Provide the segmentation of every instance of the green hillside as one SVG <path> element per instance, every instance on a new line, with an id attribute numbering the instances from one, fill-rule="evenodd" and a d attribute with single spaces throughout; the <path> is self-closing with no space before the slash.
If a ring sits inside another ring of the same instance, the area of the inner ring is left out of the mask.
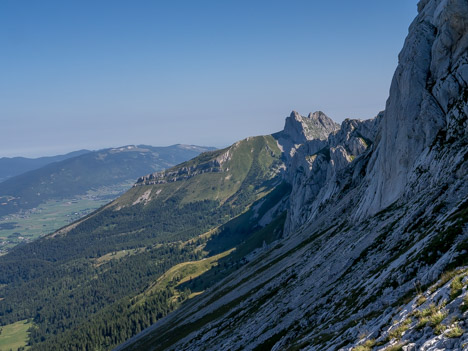
<path id="1" fill-rule="evenodd" d="M 155 147 L 140 145 L 94 151 L 58 162 L 54 162 L 38 169 L 27 172 L 0 183 L 0 216 L 36 207 L 40 204 L 50 200 L 69 198 L 78 195 L 85 194 L 90 190 L 109 185 L 114 185 L 136 180 L 141 175 L 164 169 L 196 156 L 201 152 L 209 150 L 209 148 L 204 148 L 179 145 L 168 147 Z"/>
<path id="2" fill-rule="evenodd" d="M 14 157 L 0 157 L 0 182 L 4 181 L 9 178 L 40 168 L 46 165 L 51 163 L 58 162 L 71 158 L 90 152 L 89 150 L 80 150 L 72 152 L 63 155 L 49 156 L 36 158 Z"/>
<path id="3" fill-rule="evenodd" d="M 102 150 L 68 158 L 59 162 L 53 162 L 43 167 L 12 178 L 0 184 L 0 255 L 17 245 L 27 243 L 67 225 L 113 200 L 131 187 L 139 176 L 174 166 L 213 148 L 184 145 L 177 145 L 166 147 L 156 147 L 141 145 Z"/>
<path id="4" fill-rule="evenodd" d="M 262 136 L 243 140 L 228 148 L 205 153 L 162 173 L 140 179 L 139 183 L 118 199 L 73 224 L 30 244 L 19 246 L 0 259 L 0 323 L 4 325 L 31 318 L 35 326 L 29 331 L 32 350 L 57 350 L 108 349 L 126 340 L 179 306 L 184 301 L 198 294 L 240 265 L 245 254 L 281 236 L 284 216 L 280 209 L 269 215 L 272 221 L 265 227 L 258 226 L 258 221 L 276 204 L 285 199 L 291 189 L 281 182 L 282 155 L 273 136 Z"/>

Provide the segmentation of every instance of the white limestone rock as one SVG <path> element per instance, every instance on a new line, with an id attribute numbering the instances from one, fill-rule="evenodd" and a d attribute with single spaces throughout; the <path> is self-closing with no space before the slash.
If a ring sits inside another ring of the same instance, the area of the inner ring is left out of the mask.
<path id="1" fill-rule="evenodd" d="M 466 92 L 468 87 L 466 77 L 466 63 L 468 59 L 468 3 L 464 0 L 437 1 L 433 0 L 420 2 L 420 13 L 411 26 L 409 34 L 399 58 L 399 65 L 394 76 L 380 133 L 382 137 L 371 160 L 372 167 L 369 171 L 369 186 L 360 205 L 359 216 L 364 216 L 376 213 L 391 204 L 404 194 L 409 178 L 418 159 L 434 143 L 437 133 L 445 127 L 449 136 L 466 136 L 466 129 L 456 127 L 462 121 L 466 121 Z M 459 113 L 456 125 L 451 125 L 456 109 Z"/>

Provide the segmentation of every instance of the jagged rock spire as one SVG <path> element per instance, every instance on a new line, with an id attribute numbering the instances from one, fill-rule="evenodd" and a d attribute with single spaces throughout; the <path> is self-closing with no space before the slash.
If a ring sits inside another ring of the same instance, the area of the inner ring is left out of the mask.
<path id="1" fill-rule="evenodd" d="M 293 110 L 288 118 L 286 118 L 285 125 L 283 132 L 285 136 L 288 136 L 296 145 L 307 141 L 316 139 L 321 140 L 326 140 L 330 134 L 339 130 L 339 125 L 323 113 L 324 112 L 319 111 L 309 114 L 308 117 L 301 116 L 298 112 Z"/>

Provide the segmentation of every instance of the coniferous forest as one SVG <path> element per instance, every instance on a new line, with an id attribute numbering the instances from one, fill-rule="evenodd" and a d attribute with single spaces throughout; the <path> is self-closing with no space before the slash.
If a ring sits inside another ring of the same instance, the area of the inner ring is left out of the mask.
<path id="1" fill-rule="evenodd" d="M 278 213 L 278 220 L 266 227 L 258 226 L 257 218 L 268 211 L 272 204 L 279 202 L 290 190 L 269 168 L 274 162 L 279 163 L 279 152 L 273 153 L 269 147 L 270 139 L 261 137 L 247 142 L 245 148 L 256 152 L 247 162 L 239 155 L 230 162 L 244 162 L 244 173 L 232 174 L 232 181 L 223 174 L 223 181 L 216 185 L 208 184 L 212 195 L 195 198 L 189 184 L 196 182 L 196 186 L 211 174 L 199 174 L 187 180 L 159 185 L 135 187 L 131 190 L 137 194 L 149 188 L 169 195 L 154 201 L 136 203 L 125 198 L 102 208 L 73 224 L 30 244 L 19 246 L 0 259 L 0 282 L 1 286 L 0 323 L 5 325 L 22 320 L 33 321 L 29 333 L 29 344 L 32 350 L 108 350 L 138 333 L 179 306 L 183 302 L 201 292 L 243 263 L 242 258 L 248 252 L 280 237 L 284 216 Z M 191 262 L 194 272 L 176 271 L 175 275 L 167 277 L 168 271 Z M 200 155 L 202 162 L 211 159 L 210 154 Z M 197 265 L 205 265 L 210 262 L 203 270 L 197 271 Z M 220 152 L 214 152 L 212 157 L 217 157 Z M 178 185 L 177 191 L 173 190 L 174 184 Z"/>

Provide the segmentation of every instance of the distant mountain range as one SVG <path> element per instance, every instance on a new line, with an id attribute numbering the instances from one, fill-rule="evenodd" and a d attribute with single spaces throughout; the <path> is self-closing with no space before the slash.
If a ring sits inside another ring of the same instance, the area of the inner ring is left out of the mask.
<path id="1" fill-rule="evenodd" d="M 87 150 L 80 150 L 61 155 L 51 156 L 35 158 L 15 157 L 10 158 L 8 157 L 4 157 L 0 158 L 0 182 L 1 182 L 7 179 L 26 172 L 40 168 L 48 164 L 61 161 L 78 156 L 82 155 L 91 151 Z"/>
<path id="2" fill-rule="evenodd" d="M 0 216 L 18 212 L 33 208 L 51 199 L 60 199 L 72 197 L 100 187 L 135 181 L 139 176 L 150 172 L 159 171 L 192 158 L 203 152 L 214 149 L 214 148 L 180 144 L 166 147 L 155 147 L 146 145 L 126 146 L 95 151 L 81 151 L 61 156 L 37 159 L 36 164 L 49 162 L 44 166 L 10 178 L 0 184 Z M 20 159 L 24 166 L 32 167 L 34 160 Z M 21 167 L 15 167 L 11 173 L 18 172 Z M 8 160 L 3 159 L 5 165 Z M 10 164 L 14 160 L 10 159 Z M 4 170 L 4 174 L 9 173 Z"/>

